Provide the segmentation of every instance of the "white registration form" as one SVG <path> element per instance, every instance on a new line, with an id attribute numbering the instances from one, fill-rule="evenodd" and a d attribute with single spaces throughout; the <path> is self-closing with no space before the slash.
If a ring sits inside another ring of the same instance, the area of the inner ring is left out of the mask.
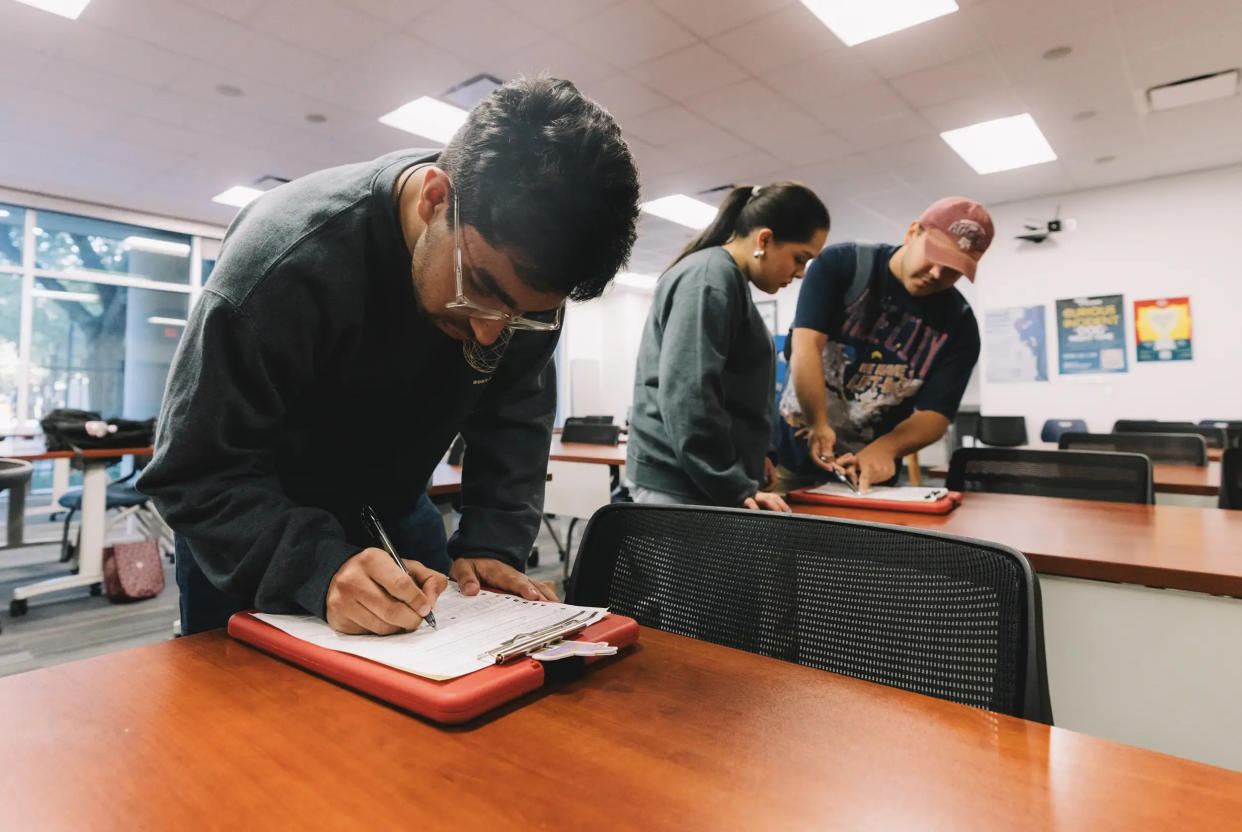
<path id="1" fill-rule="evenodd" d="M 425 624 L 412 632 L 384 636 L 341 634 L 331 629 L 325 621 L 312 616 L 282 615 L 256 613 L 255 617 L 293 636 L 318 646 L 356 655 L 431 679 L 444 680 L 458 677 L 495 664 L 497 651 L 519 650 L 527 643 L 552 641 L 560 634 L 577 630 L 602 618 L 607 612 L 605 608 L 581 607 L 558 603 L 530 601 L 515 596 L 483 591 L 473 597 L 462 596 L 456 583 L 451 582 L 437 600 L 434 609 L 439 630 L 434 630 Z"/>

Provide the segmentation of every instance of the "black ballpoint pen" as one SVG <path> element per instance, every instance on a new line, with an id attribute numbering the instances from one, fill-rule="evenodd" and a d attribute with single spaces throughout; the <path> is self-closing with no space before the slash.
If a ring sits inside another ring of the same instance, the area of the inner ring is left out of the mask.
<path id="1" fill-rule="evenodd" d="M 364 527 L 367 527 L 380 544 L 383 549 L 390 555 L 401 570 L 408 573 L 404 564 L 396 552 L 375 511 L 368 505 L 364 505 L 361 512 Z M 423 618 L 425 622 L 434 629 L 438 628 L 433 612 L 429 611 Z M 415 580 L 411 574 L 411 581 Z"/>

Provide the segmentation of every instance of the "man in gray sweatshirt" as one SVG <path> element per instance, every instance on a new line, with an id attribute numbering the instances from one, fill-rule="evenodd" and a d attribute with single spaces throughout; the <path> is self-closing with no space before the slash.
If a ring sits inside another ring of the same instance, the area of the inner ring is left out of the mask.
<path id="1" fill-rule="evenodd" d="M 639 183 L 632 159 L 613 118 L 565 81 L 540 79 L 507 83 L 479 105 L 443 151 L 400 151 L 369 162 L 314 173 L 268 193 L 239 213 L 224 241 L 217 264 L 189 321 L 172 368 L 157 431 L 155 457 L 139 482 L 177 534 L 177 572 L 186 634 L 224 625 L 230 613 L 245 608 L 318 615 L 339 631 L 385 633 L 414 629 L 429 610 L 448 570 L 466 595 L 486 585 L 538 599 L 556 599 L 552 586 L 530 581 L 522 572 L 540 520 L 556 392 L 553 361 L 565 300 L 596 297 L 627 260 L 635 235 Z M 458 432 L 466 438 L 461 526 L 447 546 L 439 517 L 424 492 L 431 473 Z M 363 531 L 359 511 L 374 505 L 414 582 Z"/>

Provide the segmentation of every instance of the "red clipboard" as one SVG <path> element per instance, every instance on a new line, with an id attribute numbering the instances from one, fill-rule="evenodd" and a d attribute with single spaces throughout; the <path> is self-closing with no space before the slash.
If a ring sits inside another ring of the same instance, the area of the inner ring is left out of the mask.
<path id="1" fill-rule="evenodd" d="M 361 657 L 313 645 L 264 622 L 246 612 L 231 615 L 227 629 L 230 636 L 319 675 L 440 723 L 453 724 L 465 722 L 542 686 L 545 681 L 545 663 L 524 656 L 446 681 L 431 680 Z M 605 642 L 623 649 L 637 642 L 639 629 L 637 622 L 629 617 L 610 614 L 575 634 L 574 640 Z M 563 659 L 553 664 L 580 661 L 589 664 L 606 657 L 584 657 L 580 659 Z"/>
<path id="2" fill-rule="evenodd" d="M 907 502 L 869 498 L 864 496 L 849 496 L 812 493 L 809 488 L 790 491 L 787 497 L 790 502 L 827 505 L 898 512 L 943 515 L 948 514 L 962 502 L 962 492 L 950 491 L 938 500 L 921 502 Z"/>

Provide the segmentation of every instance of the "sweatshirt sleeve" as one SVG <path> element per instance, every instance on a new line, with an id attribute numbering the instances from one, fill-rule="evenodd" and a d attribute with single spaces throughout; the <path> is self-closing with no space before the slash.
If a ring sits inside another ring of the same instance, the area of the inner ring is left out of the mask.
<path id="1" fill-rule="evenodd" d="M 517 332 L 487 391 L 461 430 L 466 446 L 463 471 L 462 512 L 460 527 L 448 544 L 450 557 L 494 557 L 523 572 L 542 517 L 548 459 L 556 404 L 556 374 L 552 356 L 559 334 Z"/>
<path id="2" fill-rule="evenodd" d="M 288 412 L 288 406 L 309 383 L 313 373 L 318 323 L 314 305 L 299 297 L 284 297 L 281 315 L 248 316 L 251 303 L 240 309 L 209 288 L 197 302 L 171 368 L 157 431 L 154 457 L 138 483 L 173 529 L 187 539 L 200 567 L 214 585 L 238 597 L 253 601 L 261 610 L 286 613 L 305 612 L 324 618 L 328 585 L 339 567 L 362 548 L 346 542 L 344 530 L 329 511 L 297 504 L 284 493 L 275 470 L 274 443 Z"/>
<path id="3" fill-rule="evenodd" d="M 731 418 L 726 408 L 723 374 L 734 327 L 741 312 L 726 290 L 699 279 L 685 279 L 677 288 L 664 325 L 659 360 L 658 406 L 673 448 L 687 476 L 717 505 L 738 506 L 759 490 L 759 483 L 749 476 L 732 443 Z"/>

